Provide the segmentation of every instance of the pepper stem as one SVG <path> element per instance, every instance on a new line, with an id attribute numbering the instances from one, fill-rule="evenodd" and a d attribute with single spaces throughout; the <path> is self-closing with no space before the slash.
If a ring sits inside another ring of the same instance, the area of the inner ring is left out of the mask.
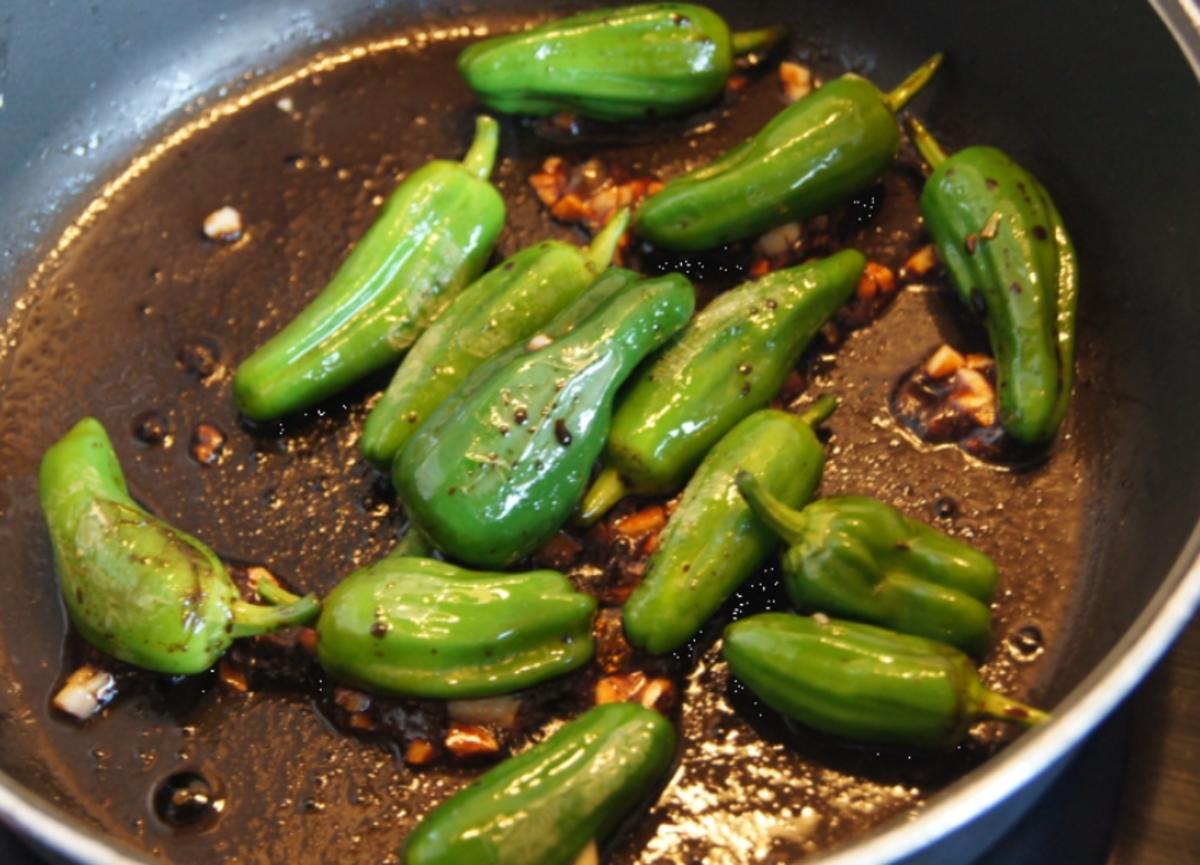
<path id="1" fill-rule="evenodd" d="M 475 137 L 461 164 L 470 173 L 482 180 L 487 180 L 492 172 L 498 147 L 499 133 L 499 123 L 489 116 L 481 115 L 476 118 Z"/>
<path id="2" fill-rule="evenodd" d="M 233 620 L 232 636 L 236 638 L 267 633 L 286 626 L 307 624 L 320 612 L 320 604 L 315 595 L 310 594 L 283 606 L 261 606 L 242 601 L 236 601 L 232 604 Z"/>
<path id="3" fill-rule="evenodd" d="M 787 36 L 787 29 L 781 25 L 757 30 L 736 32 L 731 35 L 731 48 L 734 56 L 741 56 L 755 52 L 768 50 Z"/>
<path id="4" fill-rule="evenodd" d="M 1003 721 L 1018 724 L 1024 727 L 1032 727 L 1040 725 L 1050 720 L 1050 714 L 1020 702 L 996 691 L 983 690 L 976 710 L 978 717 Z"/>
<path id="5" fill-rule="evenodd" d="M 906 119 L 910 135 L 918 151 L 931 168 L 935 168 L 948 158 L 947 154 L 923 123 L 915 117 L 909 115 Z"/>
<path id="6" fill-rule="evenodd" d="M 620 244 L 630 221 L 630 211 L 626 208 L 622 208 L 615 213 L 601 231 L 596 234 L 588 248 L 586 258 L 597 270 L 601 271 L 608 267 Z"/>
<path id="7" fill-rule="evenodd" d="M 942 63 L 944 58 L 944 53 L 938 52 L 928 59 L 915 70 L 894 89 L 883 97 L 883 101 L 893 114 L 898 112 L 924 87 Z"/>
<path id="8" fill-rule="evenodd" d="M 254 584 L 254 589 L 266 604 L 273 606 L 281 606 L 293 603 L 300 600 L 300 596 L 296 595 L 284 588 L 272 579 L 260 579 Z"/>
<path id="9" fill-rule="evenodd" d="M 801 513 L 789 508 L 765 489 L 754 475 L 744 470 L 739 470 L 735 477 L 736 485 L 753 512 L 769 527 L 784 540 L 793 546 L 800 543 L 804 536 L 805 521 Z"/>
<path id="10" fill-rule="evenodd" d="M 628 489 L 615 468 L 609 467 L 602 471 L 584 497 L 576 518 L 577 525 L 591 526 L 627 494 Z"/>
<path id="11" fill-rule="evenodd" d="M 815 428 L 829 418 L 834 412 L 839 404 L 836 395 L 826 394 L 819 398 L 804 412 L 799 415 L 800 419 L 811 427 Z"/>

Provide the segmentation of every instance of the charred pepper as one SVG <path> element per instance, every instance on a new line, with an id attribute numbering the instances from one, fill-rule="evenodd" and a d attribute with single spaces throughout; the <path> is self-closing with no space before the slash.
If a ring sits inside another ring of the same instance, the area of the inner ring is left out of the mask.
<path id="1" fill-rule="evenodd" d="M 830 82 L 784 109 L 753 137 L 710 164 L 668 182 L 663 189 L 643 203 L 637 214 L 635 231 L 661 248 L 689 251 L 708 249 L 757 235 L 774 226 L 829 210 L 875 180 L 893 160 L 901 139 L 894 116 L 930 78 L 942 60 L 940 53 L 928 60 L 891 93 L 883 94 L 867 80 L 850 73 Z"/>
<path id="2" fill-rule="evenodd" d="M 942 643 L 858 623 L 780 613 L 764 613 L 740 620 L 727 627 L 722 652 L 734 676 L 771 708 L 814 729 L 861 742 L 891 744 L 930 749 L 949 749 L 960 741 L 972 723 L 989 718 L 1032 727 L 1049 719 L 1047 714 L 984 687 L 970 659 L 960 651 Z"/>
<path id="3" fill-rule="evenodd" d="M 623 614 L 625 630 L 632 645 L 653 653 L 671 652 L 689 640 L 744 580 L 758 570 L 780 541 L 739 495 L 735 478 L 741 469 L 761 475 L 780 498 L 798 506 L 809 499 L 819 483 L 824 461 L 823 450 L 811 427 L 826 419 L 836 406 L 836 399 L 826 396 L 802 416 L 774 410 L 761 410 L 740 421 L 706 456 L 685 489 L 647 565 L 645 577 L 625 603 Z"/>
<path id="4" fill-rule="evenodd" d="M 680 114 L 709 103 L 720 94 L 730 74 L 735 56 L 769 48 L 785 34 L 780 27 L 732 34 L 722 18 L 705 7 L 679 3 L 655 3 L 589 11 L 526 30 L 481 41 L 464 49 L 457 64 L 461 73 L 486 106 L 501 112 L 542 116 L 567 111 L 607 122 Z"/>
<path id="5" fill-rule="evenodd" d="M 482 115 L 477 121 L 475 140 L 462 163 L 434 160 L 408 176 L 385 202 L 377 219 L 320 294 L 299 315 L 240 365 L 234 379 L 235 400 L 241 412 L 262 421 L 304 408 L 397 359 L 465 286 L 475 279 L 483 269 L 505 219 L 505 203 L 489 181 L 498 141 L 498 126 L 493 119 Z"/>
<path id="6" fill-rule="evenodd" d="M 264 580 L 257 590 L 273 607 L 244 602 L 222 563 L 205 544 L 148 513 L 130 497 L 119 462 L 104 428 L 93 418 L 81 420 L 44 454 L 39 473 L 39 500 L 48 525 L 62 593 L 71 622 L 88 643 L 116 658 L 148 670 L 176 675 L 199 673 L 209 669 L 235 638 L 265 633 L 284 626 L 304 623 L 316 616 L 320 606 L 313 596 L 297 597 Z"/>
<path id="7" fill-rule="evenodd" d="M 411 518 L 440 549 L 457 559 L 481 567 L 504 567 L 541 546 L 557 531 L 575 507 L 609 430 L 614 393 L 641 360 L 685 325 L 695 307 L 692 286 L 685 277 L 673 274 L 640 283 L 615 295 L 570 334 L 550 344 L 514 358 L 477 387 L 465 389 L 441 405 L 398 454 L 392 473 L 394 485 Z"/>
<path id="8" fill-rule="evenodd" d="M 404 865 L 460 865 L 490 863 L 509 865 L 570 865 L 592 840 L 610 835 L 637 804 L 648 797 L 664 779 L 674 755 L 675 735 L 671 723 L 654 711 L 630 702 L 599 705 L 558 730 L 550 738 L 497 766 L 427 815 L 407 839 L 403 853 Z"/>
<path id="9" fill-rule="evenodd" d="M 628 211 L 620 211 L 598 235 L 587 251 L 550 239 L 520 251 L 469 286 L 419 338 L 405 357 L 382 398 L 367 417 L 361 442 L 366 456 L 378 465 L 387 466 L 417 426 L 462 383 L 471 372 L 491 356 L 532 337 L 581 294 L 608 265 L 628 224 Z"/>
<path id="10" fill-rule="evenodd" d="M 622 396 L 614 418 L 605 453 L 606 467 L 586 495 L 579 518 L 586 524 L 595 520 L 629 492 L 661 494 L 677 491 L 710 448 L 735 424 L 773 399 L 812 337 L 854 291 L 866 262 L 857 250 L 845 250 L 820 261 L 775 272 L 720 295 L 693 320 L 676 341 L 635 377 Z"/>
<path id="11" fill-rule="evenodd" d="M 395 696 L 446 699 L 482 697 L 512 692 L 568 672 L 586 663 L 593 655 L 592 620 L 597 604 L 592 597 L 575 591 L 564 575 L 550 569 L 517 574 L 468 571 L 440 561 L 392 554 L 348 576 L 328 595 L 317 624 L 319 662 L 333 677 L 378 693 Z"/>
<path id="12" fill-rule="evenodd" d="M 990 603 L 998 576 L 992 559 L 972 547 L 907 517 L 880 501 L 860 496 L 825 498 L 797 511 L 764 488 L 770 474 L 748 470 L 739 475 L 737 485 L 758 518 L 790 546 L 782 558 L 784 584 L 791 600 L 799 608 L 877 624 L 897 631 L 946 642 L 978 657 L 985 652 L 991 639 Z"/>
<path id="13" fill-rule="evenodd" d="M 960 297 L 985 326 L 995 356 L 1000 424 L 1018 442 L 1034 445 L 1051 439 L 1065 416 L 1074 379 L 1075 325 L 1078 290 L 1078 267 L 1074 248 L 1057 208 L 1040 182 L 996 147 L 972 146 L 948 156 L 920 122 L 910 117 L 910 126 L 917 148 L 933 170 L 919 200 L 926 223 Z"/>

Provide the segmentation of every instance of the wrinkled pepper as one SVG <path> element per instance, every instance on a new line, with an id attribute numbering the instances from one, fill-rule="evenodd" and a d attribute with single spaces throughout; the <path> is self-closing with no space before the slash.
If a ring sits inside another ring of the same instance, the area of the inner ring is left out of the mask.
<path id="1" fill-rule="evenodd" d="M 1048 721 L 1048 714 L 984 687 L 969 657 L 953 647 L 920 637 L 906 635 L 865 624 L 782 613 L 765 613 L 739 620 L 726 628 L 722 652 L 733 675 L 771 708 L 816 730 L 861 742 L 944 750 L 956 745 L 975 721 L 990 719 L 1031 726 Z"/>
<path id="2" fill-rule="evenodd" d="M 711 10 L 693 4 L 657 3 L 589 11 L 527 30 L 483 40 L 464 49 L 457 62 L 460 72 L 485 105 L 498 112 L 543 116 L 565 111 L 608 122 L 681 114 L 713 101 L 722 91 L 733 67 L 733 57 L 769 48 L 785 34 L 777 28 L 731 34 L 725 22 Z"/>
<path id="3" fill-rule="evenodd" d="M 266 420 L 308 407 L 398 358 L 466 285 L 477 277 L 485 265 L 505 219 L 505 204 L 489 181 L 498 142 L 498 124 L 486 115 L 477 119 L 475 140 L 462 164 L 438 159 L 409 174 L 383 205 L 378 217 L 327 285 L 301 313 L 237 368 L 233 390 L 238 408 L 251 419 Z"/>
<path id="4" fill-rule="evenodd" d="M 664 494 L 678 490 L 711 447 L 741 419 L 771 402 L 815 333 L 853 293 L 866 262 L 857 250 L 844 250 L 823 260 L 775 272 L 721 294 L 698 315 L 675 341 L 635 378 L 621 396 L 605 452 L 606 467 L 586 495 L 579 518 L 585 524 L 596 520 L 627 493 Z"/>
<path id="5" fill-rule="evenodd" d="M 774 410 L 761 410 L 740 421 L 706 456 L 685 489 L 648 562 L 644 578 L 625 603 L 623 613 L 625 631 L 632 645 L 655 654 L 676 650 L 692 637 L 744 580 L 759 570 L 780 543 L 772 530 L 758 518 L 739 494 L 735 478 L 742 469 L 762 476 L 780 498 L 798 507 L 810 498 L 820 481 L 825 455 L 812 427 L 826 419 L 836 406 L 836 399 L 826 396 L 802 416 Z"/>
<path id="6" fill-rule="evenodd" d="M 386 467 L 419 424 L 485 360 L 515 344 L 528 340 L 587 289 L 608 265 L 628 224 L 628 211 L 620 211 L 585 250 L 551 239 L 519 251 L 467 288 L 419 338 L 405 357 L 382 398 L 367 417 L 362 437 L 363 452 L 374 463 Z"/>
<path id="7" fill-rule="evenodd" d="M 397 455 L 392 474 L 394 485 L 411 518 L 440 550 L 459 560 L 480 567 L 504 567 L 539 548 L 560 528 L 577 504 L 609 430 L 614 394 L 640 361 L 684 326 L 694 310 L 694 292 L 686 277 L 672 274 L 640 283 L 615 295 L 566 337 L 514 358 L 476 388 L 468 388 L 440 405 Z"/>
<path id="8" fill-rule="evenodd" d="M 1035 446 L 1052 438 L 1065 417 L 1074 379 L 1075 327 L 1079 275 L 1075 250 L 1057 208 L 1040 182 L 996 147 L 972 146 L 948 156 L 920 122 L 910 117 L 910 127 L 916 146 L 933 170 L 919 199 L 923 216 L 959 296 L 985 326 L 995 357 L 1000 425 L 1014 440 Z"/>
<path id="9" fill-rule="evenodd" d="M 86 417 L 44 453 L 39 474 L 39 498 L 49 529 L 61 590 L 71 623 L 90 644 L 114 657 L 147 670 L 176 675 L 200 673 L 210 668 L 235 638 L 265 633 L 281 627 L 307 622 L 317 615 L 319 604 L 313 596 L 299 598 L 264 580 L 257 590 L 273 607 L 244 602 L 222 563 L 205 544 L 148 513 L 129 496 L 122 470 L 107 433 L 98 421 Z"/>
<path id="10" fill-rule="evenodd" d="M 402 857 L 404 865 L 571 865 L 592 840 L 605 838 L 664 781 L 674 756 L 675 734 L 671 723 L 657 712 L 633 703 L 615 703 L 596 706 L 527 751 L 506 760 L 429 813 L 407 838 Z"/>
<path id="11" fill-rule="evenodd" d="M 328 595 L 316 627 L 318 660 L 334 678 L 380 694 L 416 698 L 461 699 L 509 693 L 564 674 L 590 661 L 593 653 L 592 620 L 597 604 L 592 597 L 575 591 L 565 576 L 550 569 L 517 574 L 468 571 L 440 561 L 392 554 L 351 574 Z"/>
<path id="12" fill-rule="evenodd" d="M 769 474 L 750 470 L 738 476 L 737 485 L 759 519 L 790 545 L 782 558 L 784 584 L 791 601 L 799 608 L 872 623 L 902 632 L 948 643 L 978 657 L 985 653 L 991 638 L 990 604 L 997 579 L 996 567 L 987 555 L 922 523 L 909 519 L 883 502 L 860 496 L 824 498 L 798 511 L 765 488 Z"/>
<path id="13" fill-rule="evenodd" d="M 895 115 L 930 78 L 941 61 L 940 53 L 928 60 L 891 93 L 883 94 L 869 81 L 851 73 L 841 76 L 785 108 L 753 137 L 710 164 L 668 182 L 664 188 L 641 205 L 636 218 L 635 231 L 661 248 L 688 251 L 705 250 L 757 235 L 779 224 L 828 211 L 874 181 L 889 166 L 901 142 Z"/>

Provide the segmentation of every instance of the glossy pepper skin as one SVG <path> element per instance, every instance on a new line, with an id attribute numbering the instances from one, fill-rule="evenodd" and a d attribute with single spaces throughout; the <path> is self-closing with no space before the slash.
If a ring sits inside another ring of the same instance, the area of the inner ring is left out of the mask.
<path id="1" fill-rule="evenodd" d="M 726 23 L 710 9 L 688 3 L 657 3 L 589 11 L 530 29 L 481 41 L 464 50 L 457 61 L 460 72 L 485 105 L 498 112 L 544 116 L 565 111 L 604 121 L 621 121 L 680 114 L 709 103 L 721 93 L 733 67 L 733 56 L 768 47 L 784 35 L 779 28 L 731 35 Z"/>
<path id="2" fill-rule="evenodd" d="M 941 55 L 934 56 L 890 94 L 881 93 L 871 82 L 852 74 L 839 77 L 785 108 L 753 137 L 710 164 L 668 182 L 664 188 L 641 205 L 636 218 L 635 231 L 661 248 L 686 251 L 705 250 L 757 235 L 777 225 L 827 211 L 875 180 L 891 162 L 901 139 L 894 115 L 926 82 L 940 63 Z"/>
<path id="3" fill-rule="evenodd" d="M 379 216 L 320 294 L 297 317 L 240 365 L 234 379 L 234 396 L 239 409 L 251 419 L 265 420 L 306 408 L 398 358 L 466 285 L 477 277 L 485 265 L 505 219 L 505 206 L 497 190 L 488 182 L 499 137 L 495 120 L 480 116 L 473 145 L 462 163 L 433 160 L 408 176 L 384 203 Z"/>
<path id="4" fill-rule="evenodd" d="M 199 673 L 209 669 L 234 639 L 310 621 L 320 608 L 314 597 L 298 598 L 276 586 L 261 583 L 259 593 L 280 606 L 259 606 L 243 601 L 221 562 L 205 544 L 149 514 L 129 496 L 119 461 L 100 422 L 87 417 L 45 452 L 39 472 L 39 500 L 49 528 L 61 590 L 71 622 L 91 645 L 121 660 L 147 670 L 176 675 Z"/>
<path id="5" fill-rule="evenodd" d="M 479 567 L 504 567 L 543 545 L 565 521 L 578 502 L 608 432 L 614 394 L 641 360 L 685 325 L 694 308 L 694 293 L 686 278 L 675 273 L 640 283 L 615 295 L 572 332 L 549 345 L 517 357 L 493 373 L 486 382 L 443 403 L 400 451 L 392 471 L 393 483 L 410 516 L 436 546 L 454 558 Z"/>
<path id="6" fill-rule="evenodd" d="M 372 462 L 385 468 L 422 421 L 484 361 L 511 346 L 528 340 L 587 289 L 608 265 L 626 228 L 629 212 L 621 210 L 597 236 L 587 251 L 558 241 L 547 240 L 520 251 L 469 286 L 418 339 L 400 365 L 387 390 L 367 418 L 362 435 L 363 451 Z"/>
<path id="7" fill-rule="evenodd" d="M 782 557 L 783 581 L 790 599 L 799 608 L 876 624 L 901 632 L 943 641 L 978 657 L 985 653 L 991 638 L 990 604 L 998 575 L 992 559 L 972 547 L 907 517 L 880 501 L 860 496 L 825 498 L 797 511 L 766 489 L 767 473 L 749 470 L 737 480 L 743 496 L 763 523 L 790 545 Z"/>
<path id="8" fill-rule="evenodd" d="M 803 416 L 763 409 L 742 420 L 706 456 L 682 494 L 647 564 L 645 576 L 623 606 L 624 629 L 632 645 L 655 654 L 673 651 L 691 639 L 744 580 L 757 572 L 780 543 L 775 533 L 757 517 L 739 493 L 735 478 L 743 470 L 762 476 L 780 498 L 798 507 L 810 498 L 819 483 L 824 462 L 823 448 L 811 428 L 832 413 L 837 401 L 828 396 Z"/>
<path id="9" fill-rule="evenodd" d="M 1052 438 L 1066 414 L 1074 377 L 1075 325 L 1079 275 L 1075 250 L 1057 208 L 1040 182 L 996 147 L 973 146 L 948 157 L 918 120 L 909 119 L 916 145 L 933 170 L 919 200 L 927 225 L 960 297 L 984 324 L 995 356 L 1000 424 L 1017 441 L 1034 446 Z"/>
<path id="10" fill-rule="evenodd" d="M 606 467 L 588 493 L 580 511 L 584 524 L 595 520 L 629 492 L 660 494 L 678 491 L 701 459 L 738 421 L 772 401 L 810 340 L 853 293 L 866 262 L 857 250 L 845 250 L 820 261 L 771 273 L 720 295 L 694 318 L 678 339 L 637 375 L 621 396 L 605 452 Z"/>
<path id="11" fill-rule="evenodd" d="M 674 756 L 675 736 L 671 723 L 654 711 L 630 702 L 599 705 L 555 732 L 549 739 L 498 765 L 426 816 L 407 839 L 403 853 L 404 865 L 570 865 L 590 841 L 610 835 L 633 808 L 648 797 L 665 778 Z"/>
<path id="12" fill-rule="evenodd" d="M 1032 726 L 1049 720 L 1044 713 L 984 687 L 970 659 L 960 651 L 942 643 L 858 623 L 766 612 L 740 620 L 726 628 L 722 652 L 733 674 L 771 708 L 814 729 L 856 741 L 940 750 L 953 748 L 976 720 L 991 719 Z"/>
<path id="13" fill-rule="evenodd" d="M 413 698 L 460 699 L 509 693 L 566 673 L 586 663 L 593 655 L 592 621 L 597 603 L 592 597 L 575 591 L 565 576 L 549 569 L 518 574 L 469 571 L 434 559 L 390 555 L 348 576 L 328 595 L 317 624 L 319 662 L 335 678 L 380 694 Z"/>

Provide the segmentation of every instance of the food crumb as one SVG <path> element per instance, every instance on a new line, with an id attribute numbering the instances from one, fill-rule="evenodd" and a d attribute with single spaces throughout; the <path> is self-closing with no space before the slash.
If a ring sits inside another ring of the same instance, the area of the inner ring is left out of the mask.
<path id="1" fill-rule="evenodd" d="M 226 454 L 226 437 L 220 429 L 211 423 L 200 423 L 195 427 L 191 439 L 191 455 L 200 465 L 209 466 L 219 463 Z"/>

